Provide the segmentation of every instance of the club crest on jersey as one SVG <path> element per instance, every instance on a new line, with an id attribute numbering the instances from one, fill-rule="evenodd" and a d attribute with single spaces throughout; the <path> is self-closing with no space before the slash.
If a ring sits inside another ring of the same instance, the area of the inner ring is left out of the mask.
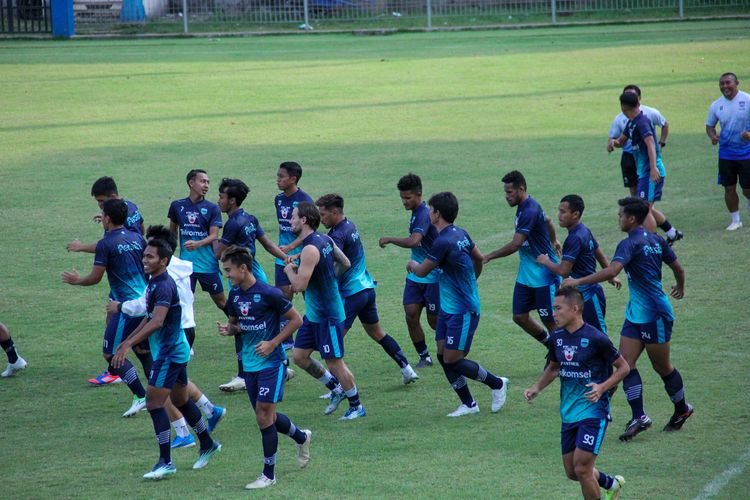
<path id="1" fill-rule="evenodd" d="M 202 215 L 206 215 L 208 212 L 209 211 L 205 208 L 201 208 L 200 211 Z"/>
<path id="2" fill-rule="evenodd" d="M 587 338 L 582 338 L 580 342 L 581 347 L 584 348 L 588 347 L 589 343 L 589 339 Z"/>
<path id="3" fill-rule="evenodd" d="M 282 206 L 280 209 L 281 216 L 285 219 L 288 218 L 289 214 L 289 207 L 285 206 Z"/>
<path id="4" fill-rule="evenodd" d="M 566 361 L 572 361 L 575 353 L 577 349 L 577 346 L 563 346 L 563 353 L 565 357 Z"/>
<path id="5" fill-rule="evenodd" d="M 238 305 L 240 309 L 240 312 L 242 316 L 246 316 L 249 314 L 250 302 L 238 302 Z"/>
<path id="6" fill-rule="evenodd" d="M 253 297 L 253 301 L 256 302 L 260 302 L 261 298 L 260 294 L 254 294 Z"/>
<path id="7" fill-rule="evenodd" d="M 196 212 L 186 212 L 186 213 L 188 220 L 189 223 L 193 224 L 197 221 L 198 213 Z"/>

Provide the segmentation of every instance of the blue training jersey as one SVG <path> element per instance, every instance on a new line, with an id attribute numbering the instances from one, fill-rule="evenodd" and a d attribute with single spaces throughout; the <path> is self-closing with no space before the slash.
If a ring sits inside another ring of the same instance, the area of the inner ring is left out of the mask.
<path id="1" fill-rule="evenodd" d="M 549 359 L 560 364 L 560 410 L 562 423 L 572 423 L 591 418 L 607 418 L 609 413 L 610 393 L 606 393 L 595 403 L 589 402 L 585 397 L 585 393 L 590 392 L 589 383 L 601 383 L 608 379 L 613 372 L 612 364 L 621 355 L 607 336 L 589 324 L 585 323 L 580 329 L 571 333 L 560 327 L 551 333 L 548 345 Z"/>
<path id="2" fill-rule="evenodd" d="M 141 297 L 146 287 L 146 280 L 142 260 L 146 243 L 141 234 L 122 228 L 109 231 L 96 245 L 94 260 L 94 265 L 105 267 L 110 290 L 111 298 L 119 302 L 137 299 Z"/>
<path id="3" fill-rule="evenodd" d="M 629 301 L 626 308 L 625 316 L 630 322 L 640 324 L 653 322 L 661 317 L 670 321 L 674 320 L 673 311 L 667 296 L 662 287 L 662 274 L 661 270 L 662 262 L 669 264 L 678 259 L 665 240 L 655 233 L 650 233 L 641 226 L 630 231 L 627 238 L 621 241 L 618 245 L 612 260 L 620 262 L 624 267 L 628 279 L 629 289 Z"/>
<path id="4" fill-rule="evenodd" d="M 562 260 L 573 263 L 570 274 L 571 278 L 580 278 L 595 273 L 597 266 L 595 251 L 600 247 L 589 229 L 582 223 L 580 223 L 569 230 L 569 233 L 563 245 L 562 254 Z M 582 284 L 577 287 L 582 294 L 585 301 L 589 300 L 594 293 L 601 287 L 598 283 L 592 285 Z"/>
<path id="5" fill-rule="evenodd" d="M 304 202 L 314 203 L 312 198 L 303 190 L 299 189 L 289 197 L 282 192 L 275 197 L 274 203 L 276 210 L 279 227 L 279 246 L 290 244 L 296 239 L 291 227 L 291 219 L 293 210 L 299 203 Z M 288 255 L 295 255 L 301 252 L 302 247 L 301 245 L 296 248 L 288 252 Z M 284 261 L 277 258 L 274 263 L 284 266 Z"/>
<path id="6" fill-rule="evenodd" d="M 128 208 L 128 212 L 124 227 L 129 230 L 135 232 L 139 234 L 143 234 L 143 226 L 144 220 L 136 204 L 128 200 L 124 200 Z"/>
<path id="7" fill-rule="evenodd" d="M 411 249 L 411 259 L 421 264 L 431 250 L 434 240 L 438 237 L 438 233 L 436 229 L 432 224 L 430 220 L 430 208 L 423 202 L 417 208 L 413 210 L 409 226 L 409 235 L 416 233 L 422 234 L 422 238 L 419 245 Z M 407 273 L 407 279 L 420 283 L 438 283 L 440 273 L 439 269 L 435 269 L 431 273 L 424 277 L 419 277 L 412 273 Z"/>
<path id="8" fill-rule="evenodd" d="M 750 159 L 750 141 L 744 140 L 741 136 L 742 132 L 750 129 L 750 95 L 739 90 L 731 101 L 723 95 L 711 104 L 706 122 L 706 126 L 715 127 L 718 122 L 720 126 L 719 143 L 719 159 L 740 160 Z"/>
<path id="9" fill-rule="evenodd" d="M 303 240 L 303 246 L 312 245 L 318 249 L 320 256 L 311 276 L 304 296 L 306 309 L 305 315 L 310 322 L 325 324 L 336 324 L 344 321 L 345 315 L 342 298 L 339 292 L 338 281 L 335 273 L 333 249 L 333 243 L 329 237 L 313 232 Z"/>
<path id="10" fill-rule="evenodd" d="M 335 226 L 329 230 L 328 234 L 334 242 L 344 253 L 350 261 L 351 267 L 342 274 L 339 278 L 339 289 L 341 296 L 345 298 L 353 295 L 363 290 L 375 288 L 375 283 L 367 269 L 364 248 L 361 242 L 359 231 L 354 223 L 345 218 Z"/>
<path id="11" fill-rule="evenodd" d="M 642 178 L 650 176 L 650 165 L 647 148 L 645 140 L 648 136 L 653 138 L 656 155 L 656 166 L 659 173 L 662 178 L 666 177 L 666 171 L 661 157 L 660 148 L 652 121 L 641 111 L 636 117 L 628 122 L 625 129 L 625 134 L 631 141 L 638 177 Z"/>
<path id="12" fill-rule="evenodd" d="M 222 227 L 221 212 L 218 205 L 203 199 L 194 204 L 189 197 L 173 201 L 170 206 L 167 217 L 178 226 L 180 241 L 180 258 L 192 262 L 194 273 L 219 273 L 219 266 L 211 245 L 206 245 L 192 251 L 186 250 L 184 246 L 187 241 L 196 241 L 204 239 L 208 236 L 211 227 Z"/>
<path id="13" fill-rule="evenodd" d="M 526 239 L 519 250 L 520 259 L 517 282 L 526 286 L 536 288 L 559 283 L 559 277 L 542 265 L 536 262 L 536 258 L 541 254 L 547 254 L 552 262 L 559 263 L 558 257 L 551 244 L 545 214 L 540 205 L 530 196 L 518 205 L 515 220 L 515 232 L 525 235 Z"/>
<path id="14" fill-rule="evenodd" d="M 252 271 L 255 278 L 263 282 L 268 282 L 263 268 L 255 258 L 256 254 L 256 249 L 255 242 L 256 238 L 264 236 L 265 233 L 256 217 L 240 208 L 230 215 L 223 229 L 221 243 L 228 246 L 233 245 L 238 245 L 249 249 L 252 256 L 253 256 Z"/>
<path id="15" fill-rule="evenodd" d="M 440 232 L 438 237 L 432 245 L 432 249 L 427 258 L 438 264 L 441 270 L 439 281 L 440 303 L 440 310 L 449 314 L 463 314 L 469 312 L 480 313 L 480 303 L 473 261 L 470 254 L 476 246 L 465 230 L 450 224 Z"/>
<path id="16" fill-rule="evenodd" d="M 265 357 L 259 356 L 255 351 L 255 346 L 262 341 L 271 340 L 279 334 L 281 317 L 292 308 L 292 304 L 279 289 L 257 280 L 254 285 L 245 290 L 238 286 L 231 289 L 227 302 L 227 316 L 237 318 L 241 332 L 242 347 L 241 351 L 243 370 L 247 372 L 257 372 L 267 368 L 276 367 L 286 359 L 286 354 L 282 346 L 278 346 L 272 353 Z"/>
<path id="17" fill-rule="evenodd" d="M 153 316 L 153 311 L 158 306 L 168 308 L 167 315 L 161 327 L 149 336 L 149 344 L 152 356 L 154 360 L 168 359 L 175 363 L 188 363 L 190 355 L 190 348 L 184 331 L 182 327 L 182 310 L 177 285 L 167 271 L 149 280 L 146 292 L 147 316 L 150 321 Z"/>

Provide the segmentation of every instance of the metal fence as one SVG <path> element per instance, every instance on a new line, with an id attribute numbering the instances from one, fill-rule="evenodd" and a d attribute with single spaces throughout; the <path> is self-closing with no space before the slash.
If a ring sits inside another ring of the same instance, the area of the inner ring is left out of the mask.
<path id="1" fill-rule="evenodd" d="M 47 33 L 51 32 L 51 24 L 50 5 L 48 0 L 0 0 L 0 33 Z"/>

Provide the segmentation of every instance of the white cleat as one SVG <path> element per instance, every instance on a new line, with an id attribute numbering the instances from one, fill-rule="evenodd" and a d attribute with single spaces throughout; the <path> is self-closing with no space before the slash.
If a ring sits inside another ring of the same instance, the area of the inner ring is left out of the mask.
<path id="1" fill-rule="evenodd" d="M 475 414 L 479 413 L 481 411 L 476 403 L 473 407 L 469 407 L 462 403 L 454 412 L 447 414 L 448 417 L 458 417 L 466 415 Z"/>
<path id="2" fill-rule="evenodd" d="M 245 382 L 244 378 L 237 376 L 228 382 L 219 386 L 219 389 L 224 392 L 234 392 L 241 391 L 245 390 Z"/>
<path id="3" fill-rule="evenodd" d="M 740 221 L 736 222 L 733 222 L 729 224 L 726 228 L 727 231 L 734 231 L 743 227 L 743 223 Z"/>
<path id="4" fill-rule="evenodd" d="M 287 382 L 289 381 L 295 377 L 295 371 L 292 369 L 291 368 L 287 368 L 286 371 L 286 376 L 285 381 Z"/>
<path id="5" fill-rule="evenodd" d="M 298 464 L 300 468 L 304 468 L 308 465 L 310 458 L 310 448 L 312 432 L 306 429 L 301 431 L 306 435 L 306 440 L 304 443 L 296 445 L 297 449 L 297 458 Z"/>
<path id="6" fill-rule="evenodd" d="M 145 397 L 143 398 L 139 398 L 134 395 L 133 400 L 131 406 L 127 411 L 123 413 L 122 417 L 128 418 L 134 416 L 140 411 L 144 410 L 146 407 L 146 401 Z"/>
<path id="7" fill-rule="evenodd" d="M 246 485 L 244 489 L 251 490 L 262 489 L 276 484 L 276 479 L 270 479 L 263 474 L 262 474 L 254 481 Z"/>
<path id="8" fill-rule="evenodd" d="M 490 391 L 492 392 L 492 399 L 491 410 L 493 413 L 498 412 L 502 408 L 505 403 L 507 394 L 507 390 L 509 382 L 509 379 L 504 377 L 500 377 L 503 383 L 502 388 Z"/>
<path id="9" fill-rule="evenodd" d="M 410 365 L 407 365 L 402 371 L 402 384 L 407 385 L 416 381 L 420 378 L 418 375 Z"/>
<path id="10" fill-rule="evenodd" d="M 27 363 L 23 358 L 19 356 L 15 363 L 9 363 L 6 369 L 1 373 L 0 372 L 0 377 L 5 378 L 13 376 L 17 372 L 26 368 L 27 367 Z"/>
<path id="11" fill-rule="evenodd" d="M 326 393 L 319 396 L 319 399 L 331 399 L 332 395 L 332 392 L 330 391 Z"/>

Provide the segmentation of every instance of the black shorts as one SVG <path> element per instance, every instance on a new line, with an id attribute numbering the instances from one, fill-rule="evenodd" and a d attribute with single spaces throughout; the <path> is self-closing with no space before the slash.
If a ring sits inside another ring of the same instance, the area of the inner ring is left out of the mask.
<path id="1" fill-rule="evenodd" d="M 721 159 L 721 157 L 718 162 L 718 181 L 723 187 L 736 186 L 739 177 L 739 183 L 742 189 L 750 189 L 750 159 L 738 160 Z"/>
<path id="2" fill-rule="evenodd" d="M 621 168 L 623 180 L 623 184 L 625 188 L 636 187 L 638 179 L 635 158 L 633 153 L 623 152 L 621 156 Z"/>

